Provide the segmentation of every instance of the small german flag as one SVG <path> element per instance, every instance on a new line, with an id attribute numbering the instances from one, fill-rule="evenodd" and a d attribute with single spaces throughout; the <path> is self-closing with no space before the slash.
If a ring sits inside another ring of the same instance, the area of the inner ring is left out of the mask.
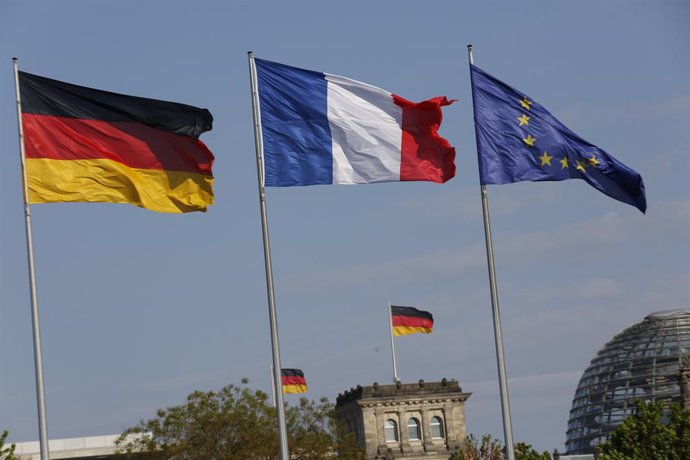
<path id="1" fill-rule="evenodd" d="M 282 388 L 284 393 L 289 394 L 302 393 L 306 393 L 308 389 L 303 371 L 299 369 L 281 369 Z"/>
<path id="2" fill-rule="evenodd" d="M 433 326 L 433 315 L 429 312 L 420 310 L 413 307 L 395 306 L 391 305 L 392 325 L 394 336 L 399 336 L 417 333 L 431 333 Z"/>

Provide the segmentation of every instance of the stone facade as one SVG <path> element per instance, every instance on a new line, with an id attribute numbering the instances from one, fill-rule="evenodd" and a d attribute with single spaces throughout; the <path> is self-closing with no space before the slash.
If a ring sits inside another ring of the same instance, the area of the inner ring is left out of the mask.
<path id="1" fill-rule="evenodd" d="M 433 460 L 448 459 L 453 451 L 464 441 L 466 434 L 464 404 L 471 394 L 464 393 L 456 380 L 448 380 L 444 378 L 439 382 L 426 382 L 422 380 L 414 384 L 403 384 L 399 382 L 389 385 L 358 386 L 337 397 L 336 416 L 345 428 L 354 433 L 361 448 L 365 450 L 368 459 L 408 459 Z"/>

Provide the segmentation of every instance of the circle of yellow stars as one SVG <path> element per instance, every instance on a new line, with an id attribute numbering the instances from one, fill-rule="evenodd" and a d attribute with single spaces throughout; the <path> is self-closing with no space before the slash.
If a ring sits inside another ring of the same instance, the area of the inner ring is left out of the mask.
<path id="1" fill-rule="evenodd" d="M 595 167 L 601 163 L 601 161 L 597 159 L 595 153 L 590 153 L 591 157 L 578 160 L 575 165 L 575 169 L 584 173 L 587 167 Z M 537 157 L 540 161 L 542 167 L 548 166 L 552 166 L 552 161 L 555 157 L 544 151 L 542 155 Z M 529 127 L 529 122 L 532 117 L 528 116 L 527 113 L 522 113 L 520 117 L 516 117 L 519 123 L 519 127 Z M 518 100 L 521 108 L 528 112 L 531 108 L 533 101 L 531 101 L 526 97 Z M 521 139 L 528 147 L 536 147 L 537 138 L 532 137 L 529 132 L 526 137 Z M 561 166 L 561 170 L 569 168 L 569 161 L 566 155 L 558 161 Z"/>

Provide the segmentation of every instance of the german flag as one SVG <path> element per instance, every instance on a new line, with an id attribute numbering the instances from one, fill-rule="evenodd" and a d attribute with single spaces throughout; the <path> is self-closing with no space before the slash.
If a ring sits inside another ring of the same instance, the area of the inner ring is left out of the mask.
<path id="1" fill-rule="evenodd" d="M 433 315 L 429 312 L 420 310 L 413 307 L 395 306 L 391 305 L 392 325 L 394 336 L 399 336 L 417 333 L 431 333 L 433 326 Z"/>
<path id="2" fill-rule="evenodd" d="M 306 393 L 308 389 L 307 386 L 303 371 L 299 369 L 281 369 L 282 388 L 284 393 L 288 394 L 301 393 Z"/>
<path id="3" fill-rule="evenodd" d="M 212 152 L 198 139 L 200 134 L 211 129 L 213 118 L 209 111 L 187 105 L 119 94 L 75 85 L 19 71 L 22 118 L 30 203 L 75 202 L 94 202 L 127 203 L 155 211 L 177 213 L 206 210 L 213 202 Z"/>

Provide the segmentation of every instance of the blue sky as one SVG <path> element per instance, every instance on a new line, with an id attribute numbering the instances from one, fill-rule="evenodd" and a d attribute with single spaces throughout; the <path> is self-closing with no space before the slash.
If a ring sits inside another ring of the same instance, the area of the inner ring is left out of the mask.
<path id="1" fill-rule="evenodd" d="M 690 165 L 687 136 L 690 102 L 689 5 L 683 1 L 480 2 L 166 1 L 7 1 L 0 3 L 0 140 L 3 163 L 0 176 L 0 424 L 16 442 L 38 439 L 25 243 L 11 57 L 17 56 L 22 70 L 82 85 L 209 108 L 215 117 L 214 130 L 201 137 L 215 154 L 216 203 L 206 214 L 166 215 L 120 204 L 57 204 L 32 206 L 50 438 L 62 438 L 117 433 L 160 408 L 182 402 L 189 391 L 216 389 L 247 376 L 254 387 L 269 391 L 271 358 L 246 54 L 361 80 L 416 101 L 444 94 L 460 101 L 445 109 L 441 132 L 457 149 L 458 176 L 446 184 L 409 183 L 269 189 L 267 196 L 283 366 L 304 369 L 312 397 L 334 397 L 353 386 L 392 381 L 386 302 L 424 307 L 435 314 L 435 333 L 397 338 L 398 372 L 404 382 L 458 378 L 463 389 L 473 393 L 466 407 L 468 433 L 502 435 L 466 50 L 467 43 L 475 46 L 475 64 L 541 103 L 570 128 L 642 174 L 647 188 L 648 214 L 609 198 L 580 181 L 489 186 L 489 193 L 515 438 L 545 449 L 563 448 L 570 403 L 582 371 L 609 337 L 653 311 L 690 306 Z"/>

